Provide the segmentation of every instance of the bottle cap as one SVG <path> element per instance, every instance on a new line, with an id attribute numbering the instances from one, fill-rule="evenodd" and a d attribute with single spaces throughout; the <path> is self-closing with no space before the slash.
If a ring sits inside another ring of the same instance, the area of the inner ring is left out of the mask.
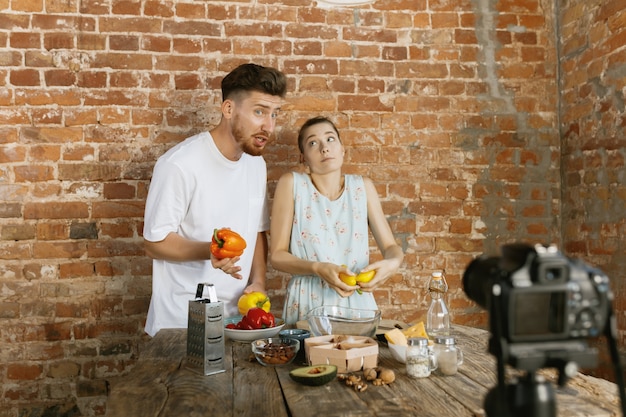
<path id="1" fill-rule="evenodd" d="M 436 279 L 438 279 L 442 278 L 442 272 L 440 271 L 434 271 L 436 272 L 432 272 L 431 276 Z"/>
<path id="2" fill-rule="evenodd" d="M 427 346 L 428 344 L 428 339 L 423 337 L 416 337 L 412 338 L 409 338 L 407 342 L 409 346 Z"/>
<path id="3" fill-rule="evenodd" d="M 435 343 L 437 344 L 450 345 L 454 345 L 455 343 L 455 338 L 450 336 L 440 336 L 435 338 Z"/>

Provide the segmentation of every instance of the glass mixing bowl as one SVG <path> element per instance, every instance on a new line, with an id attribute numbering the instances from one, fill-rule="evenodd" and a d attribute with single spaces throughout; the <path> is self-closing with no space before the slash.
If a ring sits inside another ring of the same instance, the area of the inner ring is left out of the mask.
<path id="1" fill-rule="evenodd" d="M 336 306 L 321 306 L 310 310 L 307 314 L 307 319 L 312 335 L 316 336 L 331 335 L 349 335 L 375 337 L 376 331 L 381 318 L 381 310 L 358 309 Z"/>

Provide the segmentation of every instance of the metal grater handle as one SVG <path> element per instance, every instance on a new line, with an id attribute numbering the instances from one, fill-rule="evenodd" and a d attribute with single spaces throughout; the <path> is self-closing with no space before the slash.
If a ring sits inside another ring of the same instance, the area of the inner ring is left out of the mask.
<path id="1" fill-rule="evenodd" d="M 203 298 L 203 296 L 205 285 L 208 289 L 208 302 L 212 303 L 213 302 L 217 302 L 217 295 L 216 290 L 214 284 L 208 283 L 199 283 L 197 287 L 196 296 L 194 298 L 199 299 Z"/>

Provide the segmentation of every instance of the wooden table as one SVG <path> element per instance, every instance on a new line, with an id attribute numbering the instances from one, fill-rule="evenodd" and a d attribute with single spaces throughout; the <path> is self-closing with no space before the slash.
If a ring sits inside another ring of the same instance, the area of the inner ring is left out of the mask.
<path id="1" fill-rule="evenodd" d="M 496 384 L 495 360 L 486 350 L 488 335 L 487 331 L 456 325 L 454 331 L 458 346 L 463 350 L 465 362 L 456 376 L 441 377 L 433 374 L 429 378 L 415 380 L 407 377 L 404 366 L 393 359 L 388 348 L 380 343 L 379 365 L 394 369 L 397 381 L 387 386 L 374 386 L 370 384 L 365 392 L 357 392 L 337 379 L 319 387 L 304 386 L 291 380 L 289 371 L 298 365 L 275 368 L 263 367 L 250 357 L 250 343 L 226 341 L 226 372 L 205 376 L 188 369 L 184 365 L 186 354 L 186 330 L 176 329 L 161 330 L 144 348 L 136 365 L 129 374 L 112 381 L 106 416 L 113 417 L 243 416 L 266 417 L 402 416 L 443 417 L 484 416 L 483 404 L 486 393 Z M 562 388 L 555 386 L 559 417 L 598 417 L 621 416 L 617 385 L 604 380 L 579 374 Z M 551 379 L 555 376 L 548 370 L 545 374 Z"/>

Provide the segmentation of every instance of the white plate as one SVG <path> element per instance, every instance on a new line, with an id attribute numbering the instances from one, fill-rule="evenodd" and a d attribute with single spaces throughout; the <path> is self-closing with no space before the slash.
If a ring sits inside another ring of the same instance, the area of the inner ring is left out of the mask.
<path id="1" fill-rule="evenodd" d="M 226 336 L 232 340 L 245 342 L 277 336 L 281 329 L 284 327 L 285 323 L 283 319 L 276 318 L 276 326 L 271 328 L 248 330 L 241 330 L 225 328 L 224 331 Z M 225 319 L 224 324 L 225 326 L 231 323 L 236 324 L 241 320 L 242 316 L 234 316 Z"/>

